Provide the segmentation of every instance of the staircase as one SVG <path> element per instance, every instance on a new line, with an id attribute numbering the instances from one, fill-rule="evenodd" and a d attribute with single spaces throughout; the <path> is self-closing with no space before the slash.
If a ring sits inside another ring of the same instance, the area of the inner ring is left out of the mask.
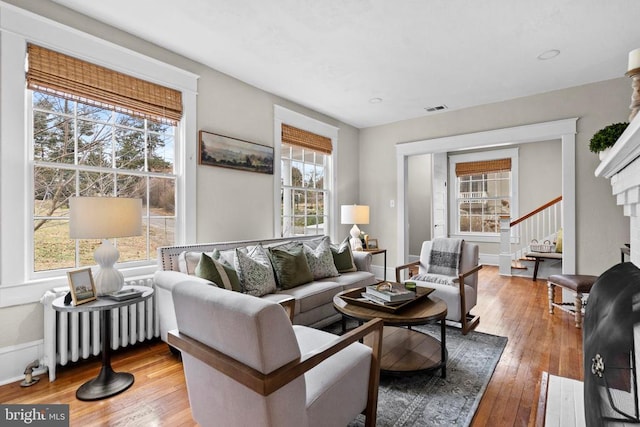
<path id="1" fill-rule="evenodd" d="M 501 239 L 500 243 L 499 270 L 500 274 L 508 276 L 514 275 L 521 275 L 512 270 L 525 268 L 531 263 L 527 261 L 526 254 L 531 251 L 530 244 L 534 240 L 542 244 L 546 241 L 555 242 L 557 233 L 562 227 L 562 196 L 559 196 L 517 219 L 513 220 L 508 216 L 501 216 L 500 221 L 500 233 Z"/>

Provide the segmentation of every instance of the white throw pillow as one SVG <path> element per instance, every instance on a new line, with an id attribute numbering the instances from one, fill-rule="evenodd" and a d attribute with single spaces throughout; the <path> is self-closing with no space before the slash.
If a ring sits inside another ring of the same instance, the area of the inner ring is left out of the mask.
<path id="1" fill-rule="evenodd" d="M 276 281 L 270 261 L 266 252 L 261 245 L 254 246 L 254 248 L 247 252 L 240 249 L 236 249 L 236 262 L 238 275 L 243 288 L 243 292 L 257 297 L 276 292 Z"/>
<path id="2" fill-rule="evenodd" d="M 303 246 L 304 251 L 310 269 L 315 280 L 321 279 L 323 278 L 340 276 L 336 268 L 330 246 L 330 239 L 327 235 L 315 249 L 312 248 L 305 243 Z"/>

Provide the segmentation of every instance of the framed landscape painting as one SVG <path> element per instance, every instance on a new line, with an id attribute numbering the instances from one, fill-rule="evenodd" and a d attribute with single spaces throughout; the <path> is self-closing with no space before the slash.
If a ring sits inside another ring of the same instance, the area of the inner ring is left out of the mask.
<path id="1" fill-rule="evenodd" d="M 267 174 L 273 174 L 274 156 L 273 148 L 266 146 L 238 139 L 201 130 L 199 137 L 200 150 L 199 163 L 203 165 L 217 166 Z"/>

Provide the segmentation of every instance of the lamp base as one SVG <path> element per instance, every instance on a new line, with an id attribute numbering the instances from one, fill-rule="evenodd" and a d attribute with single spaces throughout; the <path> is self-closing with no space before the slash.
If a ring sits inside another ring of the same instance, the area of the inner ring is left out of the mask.
<path id="1" fill-rule="evenodd" d="M 363 250 L 362 243 L 360 239 L 361 230 L 358 228 L 356 224 L 354 224 L 350 231 L 351 239 L 349 240 L 352 251 L 361 251 Z"/>
<path id="2" fill-rule="evenodd" d="M 113 267 L 119 257 L 119 252 L 115 246 L 113 246 L 109 240 L 105 239 L 94 253 L 94 260 L 98 263 L 99 267 L 95 275 L 94 279 L 97 295 L 102 296 L 116 292 L 123 288 L 124 282 L 123 274 Z"/>

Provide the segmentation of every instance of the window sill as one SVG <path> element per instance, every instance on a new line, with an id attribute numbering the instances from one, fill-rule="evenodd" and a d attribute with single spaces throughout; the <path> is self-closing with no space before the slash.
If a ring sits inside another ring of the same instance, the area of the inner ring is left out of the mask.
<path id="1" fill-rule="evenodd" d="M 467 234 L 453 234 L 449 237 L 462 239 L 473 242 L 494 243 L 500 243 L 500 234 L 477 234 L 469 233 Z"/>
<path id="2" fill-rule="evenodd" d="M 40 302 L 41 298 L 47 290 L 68 285 L 68 280 L 66 274 L 52 277 L 30 280 L 23 283 L 4 285 L 0 287 L 0 308 L 35 303 Z M 125 281 L 139 279 L 152 276 L 157 269 L 157 264 L 119 270 L 125 275 Z"/>

